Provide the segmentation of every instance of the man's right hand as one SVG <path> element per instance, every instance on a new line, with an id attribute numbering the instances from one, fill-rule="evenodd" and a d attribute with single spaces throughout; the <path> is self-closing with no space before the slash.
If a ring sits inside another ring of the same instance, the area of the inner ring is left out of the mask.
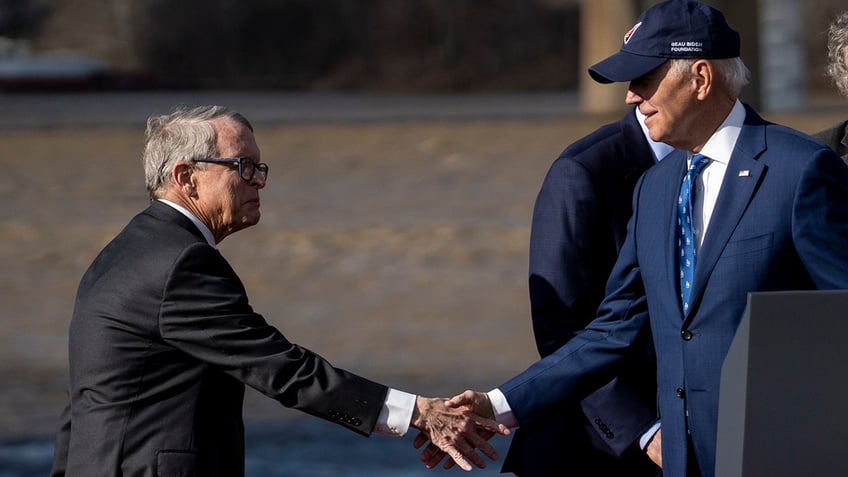
<path id="1" fill-rule="evenodd" d="M 454 409 L 462 412 L 473 422 L 477 423 L 477 427 L 465 431 L 464 435 L 468 442 L 481 451 L 493 460 L 497 460 L 497 454 L 487 441 L 497 433 L 507 436 L 510 432 L 504 425 L 496 423 L 492 407 L 486 394 L 469 390 L 452 398 L 444 403 L 447 408 Z M 422 452 L 420 458 L 428 468 L 435 468 L 442 460 L 446 454 L 443 448 L 432 441 Z M 452 456 L 453 460 L 447 458 L 443 467 L 448 470 L 456 463 L 465 470 L 472 470 L 468 463 L 464 467 L 458 458 Z M 421 432 L 415 439 L 413 443 L 415 448 L 420 448 L 427 440 L 428 436 Z M 471 456 L 463 450 L 462 454 L 467 457 L 479 459 L 473 462 L 482 469 L 485 465 L 471 449 Z"/>
<path id="2" fill-rule="evenodd" d="M 498 459 L 496 450 L 486 441 L 496 433 L 507 435 L 511 432 L 504 426 L 489 418 L 484 417 L 456 406 L 449 406 L 449 401 L 438 398 L 425 398 L 418 395 L 413 415 L 411 425 L 421 431 L 414 444 L 418 447 L 429 439 L 431 443 L 422 455 L 422 459 L 428 464 L 434 460 L 436 465 L 446 454 L 465 471 L 473 470 L 466 458 L 480 468 L 485 468 L 485 462 L 474 450 L 478 449 L 492 460 Z M 423 459 L 426 452 L 429 456 L 427 460 Z"/>

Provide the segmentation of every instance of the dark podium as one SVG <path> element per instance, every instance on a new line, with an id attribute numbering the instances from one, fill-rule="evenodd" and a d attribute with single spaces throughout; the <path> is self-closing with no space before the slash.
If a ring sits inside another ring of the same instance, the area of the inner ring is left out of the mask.
<path id="1" fill-rule="evenodd" d="M 848 476 L 848 291 L 799 291 L 795 292 L 758 292 L 749 294 L 747 308 L 722 368 L 717 437 L 716 477 Z"/>

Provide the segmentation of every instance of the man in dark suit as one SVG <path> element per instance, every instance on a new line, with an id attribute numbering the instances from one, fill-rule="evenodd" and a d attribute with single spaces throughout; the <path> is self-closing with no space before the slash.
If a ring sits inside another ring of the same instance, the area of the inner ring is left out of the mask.
<path id="1" fill-rule="evenodd" d="M 844 97 L 848 98 L 848 11 L 844 11 L 831 22 L 828 32 L 828 59 L 827 72 L 839 91 Z M 848 119 L 819 132 L 813 135 L 834 150 L 848 163 Z"/>
<path id="2" fill-rule="evenodd" d="M 538 351 L 543 358 L 554 352 L 595 318 L 597 308 L 604 296 L 604 286 L 626 236 L 626 226 L 631 213 L 631 198 L 634 186 L 641 174 L 672 150 L 671 146 L 650 140 L 637 107 L 618 121 L 605 125 L 567 147 L 552 165 L 546 176 L 535 203 L 530 239 L 529 282 L 532 321 Z M 652 347 L 646 342 L 644 359 L 635 359 L 613 380 L 578 403 L 564 402 L 537 425 L 523 427 L 515 433 L 502 470 L 524 477 L 569 475 L 580 476 L 608 475 L 651 476 L 659 471 L 641 448 L 640 440 L 658 419 L 656 411 L 656 381 Z"/>
<path id="3" fill-rule="evenodd" d="M 242 405 L 245 383 L 285 405 L 336 423 L 362 434 L 403 435 L 411 424 L 438 441 L 463 468 L 471 469 L 461 452 L 477 465 L 485 464 L 471 449 L 476 446 L 494 459 L 494 449 L 474 432 L 466 440 L 458 431 L 474 424 L 457 411 L 444 408 L 444 400 L 424 398 L 392 389 L 332 366 L 321 357 L 290 342 L 251 308 L 242 282 L 215 246 L 226 237 L 260 221 L 259 191 L 265 186 L 269 167 L 261 161 L 251 124 L 241 115 L 219 106 L 204 106 L 149 118 L 144 151 L 145 180 L 152 199 L 150 206 L 136 217 L 103 249 L 81 279 L 70 326 L 69 351 L 69 400 L 57 438 L 52 475 L 210 476 L 234 477 L 244 474 Z"/>
<path id="4" fill-rule="evenodd" d="M 627 237 L 612 272 L 597 319 L 558 350 L 487 394 L 467 391 L 451 400 L 453 406 L 468 405 L 511 426 L 534 425 L 564 400 L 579 400 L 605 382 L 627 358 L 632 344 L 650 334 L 656 354 L 663 471 L 664 476 L 714 476 L 720 369 L 746 306 L 748 291 L 848 289 L 848 167 L 833 151 L 803 133 L 763 120 L 754 110 L 739 103 L 738 94 L 750 75 L 739 57 L 739 37 L 718 10 L 693 0 L 668 0 L 646 10 L 625 37 L 620 51 L 589 69 L 597 82 L 630 82 L 626 102 L 640 107 L 652 139 L 680 148 L 644 174 L 635 188 Z M 439 453 L 429 446 L 421 458 L 432 463 Z"/>

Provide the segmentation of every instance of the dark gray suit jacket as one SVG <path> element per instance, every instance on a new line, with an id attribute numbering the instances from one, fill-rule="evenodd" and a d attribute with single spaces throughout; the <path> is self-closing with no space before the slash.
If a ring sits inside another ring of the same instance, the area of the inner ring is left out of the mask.
<path id="1" fill-rule="evenodd" d="M 848 163 L 848 119 L 816 134 L 813 136 L 827 145 L 839 154 L 846 163 Z"/>
<path id="2" fill-rule="evenodd" d="M 166 204 L 154 201 L 150 207 L 136 216 L 116 238 L 104 248 L 81 279 L 70 326 L 69 351 L 69 402 L 57 440 L 52 475 L 95 476 L 243 476 L 244 470 L 242 405 L 245 383 L 285 405 L 334 422 L 367 436 L 374 427 L 388 388 L 336 368 L 312 352 L 289 342 L 283 335 L 252 310 L 242 283 L 222 255 L 207 243 L 190 220 Z"/>

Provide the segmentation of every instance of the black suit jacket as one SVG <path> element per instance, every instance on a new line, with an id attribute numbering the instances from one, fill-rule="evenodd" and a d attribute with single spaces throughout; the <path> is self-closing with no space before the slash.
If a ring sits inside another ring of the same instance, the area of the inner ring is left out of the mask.
<path id="1" fill-rule="evenodd" d="M 81 279 L 70 326 L 69 353 L 69 401 L 57 439 L 53 475 L 94 476 L 239 476 L 244 474 L 242 403 L 245 383 L 285 405 L 340 424 L 366 436 L 373 430 L 388 388 L 336 368 L 312 352 L 289 342 L 283 335 L 252 310 L 242 283 L 222 255 L 208 243 L 188 218 L 164 203 L 155 202 L 134 218 L 118 236 L 104 248 Z"/>
<path id="2" fill-rule="evenodd" d="M 534 209 L 530 247 L 529 285 L 534 333 L 540 356 L 545 357 L 567 342 L 595 318 L 598 306 L 605 295 L 605 285 L 626 236 L 626 227 L 632 211 L 631 199 L 634 187 L 642 173 L 654 164 L 653 154 L 632 109 L 621 120 L 604 126 L 566 148 L 550 168 L 538 195 Z M 516 433 L 503 468 L 520 476 L 567 475 L 654 475 L 657 469 L 634 444 L 656 419 L 656 382 L 652 348 L 647 341 L 636 358 L 616 379 L 583 400 L 582 404 L 563 403 L 554 411 L 548 413 L 543 421 L 524 426 Z"/>

